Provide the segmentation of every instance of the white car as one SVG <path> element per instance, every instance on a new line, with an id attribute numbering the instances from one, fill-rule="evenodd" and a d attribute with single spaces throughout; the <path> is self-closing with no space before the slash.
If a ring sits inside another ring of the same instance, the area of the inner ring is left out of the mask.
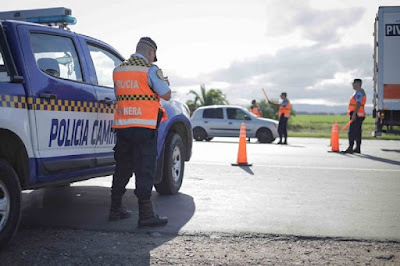
<path id="1" fill-rule="evenodd" d="M 270 119 L 262 118 L 256 116 L 243 107 L 227 105 L 220 105 L 218 106 L 206 106 L 198 108 L 192 115 L 191 120 L 193 131 L 193 136 L 196 141 L 202 141 L 204 140 L 209 141 L 214 137 L 239 137 L 240 129 L 242 123 L 245 123 L 246 127 L 246 136 L 249 138 L 257 138 L 260 143 L 272 143 L 278 136 L 277 127 L 278 129 L 278 121 Z"/>

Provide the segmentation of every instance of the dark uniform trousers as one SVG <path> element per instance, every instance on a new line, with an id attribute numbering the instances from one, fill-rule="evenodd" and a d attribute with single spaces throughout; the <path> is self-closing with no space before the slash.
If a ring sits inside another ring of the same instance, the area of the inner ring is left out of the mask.
<path id="1" fill-rule="evenodd" d="M 285 114 L 282 114 L 279 119 L 278 132 L 280 139 L 282 139 L 282 135 L 286 140 L 287 136 L 287 124 L 288 118 L 283 115 Z"/>
<path id="2" fill-rule="evenodd" d="M 365 118 L 366 117 L 358 117 L 356 114 L 356 120 L 352 123 L 350 125 L 348 136 L 350 146 L 351 148 L 354 144 L 355 141 L 359 146 L 361 144 L 362 134 L 362 125 Z M 350 114 L 350 120 L 353 113 L 352 111 Z"/>
<path id="3" fill-rule="evenodd" d="M 133 174 L 131 173 L 135 173 L 136 185 L 135 194 L 139 200 L 146 200 L 150 199 L 153 186 L 154 178 L 156 172 L 157 140 L 158 131 L 154 129 L 135 127 L 130 128 L 116 129 L 117 139 L 116 145 L 114 148 L 114 156 L 116 163 L 116 167 L 113 179 L 111 192 L 113 200 L 120 201 L 126 190 L 125 188 Z"/>

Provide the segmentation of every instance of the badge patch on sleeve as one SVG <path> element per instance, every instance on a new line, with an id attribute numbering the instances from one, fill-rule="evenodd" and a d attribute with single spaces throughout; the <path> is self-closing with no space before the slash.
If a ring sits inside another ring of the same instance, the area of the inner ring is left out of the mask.
<path id="1" fill-rule="evenodd" d="M 156 72 L 157 75 L 159 79 L 164 81 L 164 78 L 163 73 L 161 69 L 158 69 Z"/>

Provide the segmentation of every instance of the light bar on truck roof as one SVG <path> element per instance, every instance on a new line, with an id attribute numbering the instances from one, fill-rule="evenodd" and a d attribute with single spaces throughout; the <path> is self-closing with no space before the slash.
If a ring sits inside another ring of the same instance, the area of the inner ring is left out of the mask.
<path id="1" fill-rule="evenodd" d="M 61 26 L 72 25 L 76 24 L 76 18 L 71 16 L 72 13 L 70 9 L 62 7 L 56 8 L 37 9 L 29 10 L 22 10 L 12 11 L 0 12 L 0 20 L 14 20 L 23 21 L 41 24 L 56 26 Z"/>

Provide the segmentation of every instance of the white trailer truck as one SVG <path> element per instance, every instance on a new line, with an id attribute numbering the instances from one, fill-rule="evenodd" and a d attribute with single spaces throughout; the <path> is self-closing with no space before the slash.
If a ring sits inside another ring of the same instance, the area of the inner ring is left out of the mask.
<path id="1" fill-rule="evenodd" d="M 400 6 L 389 6 L 387 7 L 380 7 L 375 20 L 374 35 L 374 94 L 373 105 L 374 103 L 373 116 L 375 119 L 375 136 L 381 136 L 383 132 L 399 134 L 400 118 Z"/>

